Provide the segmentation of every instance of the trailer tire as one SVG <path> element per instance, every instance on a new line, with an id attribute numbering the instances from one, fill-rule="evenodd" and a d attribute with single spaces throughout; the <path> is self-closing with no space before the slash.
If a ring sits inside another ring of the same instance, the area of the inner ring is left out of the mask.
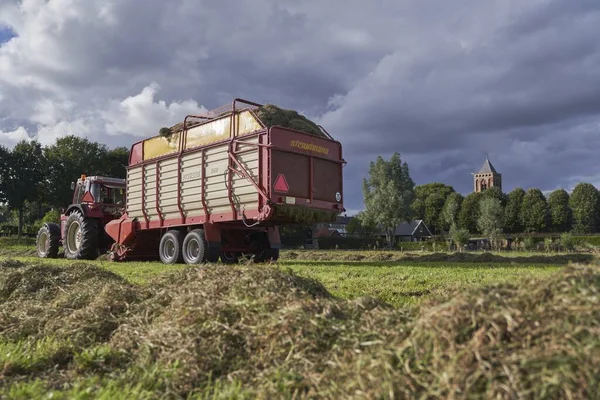
<path id="1" fill-rule="evenodd" d="M 45 223 L 38 232 L 36 239 L 36 248 L 39 258 L 57 258 L 58 254 L 60 238 L 60 227 L 55 223 Z"/>
<path id="2" fill-rule="evenodd" d="M 269 247 L 269 248 L 264 249 L 255 256 L 255 262 L 260 263 L 273 261 L 277 261 L 279 257 L 279 249 Z"/>
<path id="3" fill-rule="evenodd" d="M 263 255 L 266 261 L 274 261 L 274 262 L 278 261 L 280 252 L 278 248 L 270 248 L 264 251 Z"/>
<path id="4" fill-rule="evenodd" d="M 236 264 L 239 262 L 240 254 L 239 252 L 232 252 L 222 251 L 220 254 L 220 258 L 223 264 Z"/>
<path id="5" fill-rule="evenodd" d="M 84 217 L 80 211 L 77 210 L 68 215 L 65 225 L 65 236 L 63 245 L 64 249 L 65 257 L 72 260 L 79 259 L 85 259 L 92 260 L 98 258 L 98 239 L 99 229 L 98 220 Z"/>
<path id="6" fill-rule="evenodd" d="M 159 246 L 159 254 L 161 261 L 165 264 L 174 264 L 183 262 L 182 241 L 182 232 L 175 230 L 168 230 L 162 237 Z"/>
<path id="7" fill-rule="evenodd" d="M 205 232 L 201 229 L 196 229 L 189 232 L 185 237 L 182 247 L 182 253 L 184 262 L 191 265 L 200 264 L 205 261 L 208 251 L 208 244 L 205 238 Z"/>

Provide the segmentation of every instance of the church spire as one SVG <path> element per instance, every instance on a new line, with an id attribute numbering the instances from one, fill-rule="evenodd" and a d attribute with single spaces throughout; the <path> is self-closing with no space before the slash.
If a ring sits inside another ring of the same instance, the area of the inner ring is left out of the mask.
<path id="1" fill-rule="evenodd" d="M 483 192 L 489 188 L 494 186 L 498 186 L 502 191 L 502 176 L 497 171 L 489 160 L 486 154 L 486 158 L 482 166 L 477 174 L 473 174 L 474 180 L 474 192 Z"/>

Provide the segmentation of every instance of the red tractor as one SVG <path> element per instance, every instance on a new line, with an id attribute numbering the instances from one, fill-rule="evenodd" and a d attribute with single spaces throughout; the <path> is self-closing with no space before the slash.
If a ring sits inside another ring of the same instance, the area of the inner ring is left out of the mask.
<path id="1" fill-rule="evenodd" d="M 114 241 L 106 234 L 104 227 L 108 222 L 120 218 L 125 210 L 125 195 L 126 183 L 125 179 L 96 176 L 88 177 L 83 175 L 77 181 L 72 183 L 71 187 L 74 191 L 72 203 L 61 216 L 61 224 L 51 223 L 45 223 L 38 232 L 36 243 L 38 256 L 42 258 L 54 258 L 58 256 L 59 246 L 62 245 L 66 259 L 94 259 L 107 251 Z"/>

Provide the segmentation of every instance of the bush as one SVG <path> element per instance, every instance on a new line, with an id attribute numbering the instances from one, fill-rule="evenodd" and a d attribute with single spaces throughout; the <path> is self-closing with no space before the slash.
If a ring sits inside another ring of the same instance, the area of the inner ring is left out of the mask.
<path id="1" fill-rule="evenodd" d="M 560 240 L 560 244 L 563 250 L 570 251 L 574 249 L 576 242 L 573 236 L 569 233 L 563 233 L 561 236 Z"/>
<path id="2" fill-rule="evenodd" d="M 57 210 L 49 210 L 44 216 L 41 221 L 41 223 L 55 223 L 59 224 L 60 222 L 60 212 Z"/>
<path id="3" fill-rule="evenodd" d="M 30 235 L 37 235 L 38 231 L 42 227 L 43 223 L 41 220 L 39 220 L 32 223 L 33 224 L 28 224 L 24 225 L 23 229 L 23 233 Z"/>
<path id="4" fill-rule="evenodd" d="M 17 235 L 18 231 L 18 226 L 10 224 L 11 223 L 2 223 L 4 224 L 0 224 L 0 235 L 4 236 L 8 236 Z"/>
<path id="5" fill-rule="evenodd" d="M 586 243 L 592 246 L 600 246 L 600 236 L 574 236 L 573 239 L 575 243 L 575 244 L 582 245 L 586 244 Z"/>
<path id="6" fill-rule="evenodd" d="M 457 246 L 458 249 L 462 249 L 468 242 L 470 237 L 470 232 L 466 229 L 459 229 L 454 226 L 450 229 L 450 236 L 452 240 Z"/>
<path id="7" fill-rule="evenodd" d="M 523 246 L 526 251 L 531 251 L 535 249 L 536 247 L 536 241 L 531 237 L 526 237 L 523 241 Z"/>

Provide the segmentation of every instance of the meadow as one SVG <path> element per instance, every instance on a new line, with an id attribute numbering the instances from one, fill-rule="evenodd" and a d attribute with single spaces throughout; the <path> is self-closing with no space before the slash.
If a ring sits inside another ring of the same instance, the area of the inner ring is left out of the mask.
<path id="1" fill-rule="evenodd" d="M 594 254 L 536 254 L 355 252 L 349 251 L 283 251 L 280 262 L 272 265 L 242 264 L 234 267 L 217 264 L 196 267 L 166 266 L 156 262 L 113 263 L 108 261 L 72 262 L 63 259 L 41 260 L 34 257 L 31 244 L 0 239 L 0 397 L 9 398 L 93 398 L 535 398 L 598 398 L 600 391 L 597 377 L 600 373 L 600 310 L 600 272 Z"/>

